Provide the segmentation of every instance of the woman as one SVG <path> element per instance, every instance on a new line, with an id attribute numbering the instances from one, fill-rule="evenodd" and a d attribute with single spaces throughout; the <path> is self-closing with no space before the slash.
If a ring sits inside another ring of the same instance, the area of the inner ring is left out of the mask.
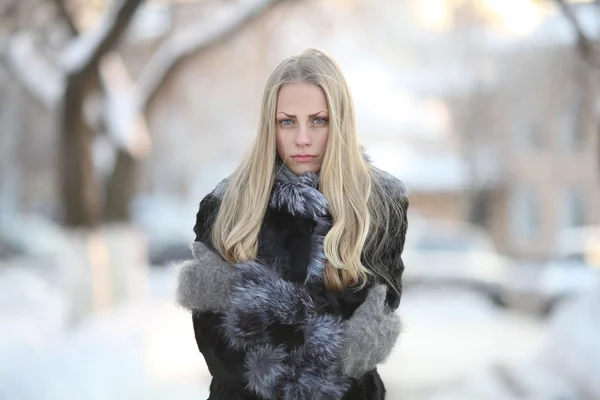
<path id="1" fill-rule="evenodd" d="M 407 226 L 406 213 L 408 202 L 401 182 L 371 165 L 362 152 L 357 140 L 353 104 L 346 81 L 334 60 L 320 51 L 310 49 L 282 62 L 271 75 L 265 89 L 257 139 L 249 156 L 233 175 L 223 181 L 201 201 L 194 230 L 196 235 L 192 248 L 194 259 L 185 263 L 180 270 L 177 295 L 179 304 L 192 311 L 196 341 L 213 377 L 209 399 L 246 400 L 275 399 L 385 399 L 385 389 L 376 368 L 390 353 L 400 332 L 400 323 L 394 311 L 400 304 L 403 265 L 401 257 Z"/>

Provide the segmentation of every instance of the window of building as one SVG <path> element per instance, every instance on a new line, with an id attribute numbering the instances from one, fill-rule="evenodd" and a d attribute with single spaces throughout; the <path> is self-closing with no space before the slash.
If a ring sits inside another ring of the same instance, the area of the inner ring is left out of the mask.
<path id="1" fill-rule="evenodd" d="M 544 132 L 541 124 L 534 119 L 534 116 L 529 113 L 521 112 L 519 117 L 515 115 L 515 139 L 519 149 L 534 150 L 540 150 L 544 145 Z"/>
<path id="2" fill-rule="evenodd" d="M 512 223 L 512 231 L 515 240 L 526 239 L 535 237 L 539 232 L 541 224 L 541 216 L 540 201 L 538 193 L 534 187 L 521 185 L 513 191 L 511 198 L 510 216 Z"/>
<path id="3" fill-rule="evenodd" d="M 585 200 L 581 191 L 573 187 L 568 187 L 563 191 L 562 200 L 560 204 L 560 214 L 562 217 L 562 224 L 563 228 L 569 228 L 586 224 Z"/>
<path id="4" fill-rule="evenodd" d="M 572 150 L 582 149 L 585 140 L 584 105 L 584 95 L 580 91 L 576 92 L 574 90 L 574 93 L 568 97 L 564 112 L 563 123 L 560 129 L 561 144 L 565 149 Z"/>

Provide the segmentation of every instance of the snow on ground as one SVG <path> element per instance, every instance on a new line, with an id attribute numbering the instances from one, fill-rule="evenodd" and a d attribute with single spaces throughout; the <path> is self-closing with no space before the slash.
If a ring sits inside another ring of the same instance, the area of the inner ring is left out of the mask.
<path id="1" fill-rule="evenodd" d="M 428 399 L 509 399 L 513 398 L 499 382 L 494 372 L 498 366 L 524 362 L 538 352 L 545 334 L 544 326 L 537 321 L 497 308 L 480 296 L 473 293 L 438 288 L 411 292 L 405 292 L 399 312 L 403 319 L 404 329 L 400 342 L 390 360 L 379 369 L 393 398 Z"/>
<path id="2" fill-rule="evenodd" d="M 585 293 L 560 306 L 552 316 L 549 329 L 549 341 L 540 356 L 540 360 L 555 376 L 559 376 L 567 382 L 570 387 L 575 388 L 579 398 L 600 399 L 600 380 L 598 380 L 598 374 L 600 370 L 600 312 L 600 287 L 593 291 Z"/>
<path id="3" fill-rule="evenodd" d="M 154 270 L 151 279 L 153 297 L 151 301 L 132 303 L 105 312 L 87 320 L 76 328 L 58 337 L 54 336 L 51 344 L 43 337 L 50 332 L 48 326 L 39 321 L 40 315 L 33 313 L 34 306 L 22 314 L 21 320 L 28 322 L 32 327 L 28 327 L 12 318 L 7 318 L 7 313 L 0 314 L 3 326 L 9 326 L 0 335 L 1 352 L 0 365 L 0 399 L 37 400 L 99 399 L 199 399 L 207 397 L 208 376 L 201 357 L 196 349 L 190 317 L 185 311 L 176 307 L 172 301 L 173 277 L 172 270 Z M 21 287 L 34 287 L 31 283 L 19 281 Z M 49 308 L 37 303 L 37 308 L 44 310 Z M 23 336 L 23 332 L 38 335 Z"/>
<path id="4" fill-rule="evenodd" d="M 150 277 L 150 300 L 127 304 L 95 316 L 60 337 L 53 337 L 52 344 L 33 350 L 36 338 L 21 338 L 20 342 L 31 346 L 11 347 L 9 341 L 15 338 L 2 333 L 5 342 L 0 360 L 0 399 L 39 400 L 96 399 L 100 400 L 139 399 L 202 399 L 207 397 L 210 377 L 195 344 L 189 313 L 175 306 L 172 300 L 175 286 L 174 268 L 152 269 Z M 388 399 L 429 399 L 438 400 L 461 399 L 512 399 L 501 380 L 491 372 L 498 363 L 518 363 L 532 357 L 545 335 L 544 327 L 540 323 L 497 309 L 475 294 L 437 289 L 405 293 L 400 310 L 405 326 L 400 342 L 392 356 L 380 369 L 389 391 Z"/>

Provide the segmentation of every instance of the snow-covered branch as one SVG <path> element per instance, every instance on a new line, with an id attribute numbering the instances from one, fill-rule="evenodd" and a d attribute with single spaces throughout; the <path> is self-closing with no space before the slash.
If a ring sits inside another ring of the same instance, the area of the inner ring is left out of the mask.
<path id="1" fill-rule="evenodd" d="M 7 65 L 11 73 L 30 94 L 44 105 L 47 109 L 54 109 L 57 105 L 64 92 L 64 77 L 63 73 L 50 63 L 35 46 L 34 38 L 31 34 L 23 33 L 25 34 L 14 35 L 8 42 L 5 57 Z"/>
<path id="2" fill-rule="evenodd" d="M 286 0 L 237 0 L 220 5 L 210 16 L 210 20 L 201 22 L 196 26 L 175 33 L 166 40 L 153 55 L 142 72 L 137 84 L 132 81 L 120 56 L 113 54 L 108 55 L 102 63 L 101 74 L 105 83 L 106 95 L 104 106 L 106 115 L 107 132 L 112 142 L 136 158 L 142 157 L 150 151 L 151 140 L 144 114 L 144 110 L 168 76 L 181 61 L 192 54 L 196 54 L 217 44 L 233 35 L 275 5 Z"/>
<path id="3" fill-rule="evenodd" d="M 76 75 L 84 73 L 99 63 L 101 57 L 107 53 L 117 42 L 127 27 L 136 10 L 143 0 L 117 0 L 112 3 L 110 8 L 105 14 L 96 28 L 76 37 L 67 46 L 60 56 L 60 64 L 68 75 Z"/>
<path id="4" fill-rule="evenodd" d="M 75 24 L 71 15 L 68 10 L 64 0 L 54 0 L 57 10 L 59 14 L 65 21 L 68 27 L 70 32 L 73 36 L 77 36 L 79 33 L 79 31 Z"/>
<path id="5" fill-rule="evenodd" d="M 206 50 L 233 36 L 250 23 L 262 15 L 274 6 L 287 0 L 239 0 L 224 2 L 210 15 L 210 19 L 188 28 L 177 31 L 164 41 L 144 67 L 138 80 L 138 93 L 142 108 L 146 107 L 152 100 L 168 76 L 186 57 Z"/>
<path id="6" fill-rule="evenodd" d="M 596 67 L 600 69 L 600 63 L 598 60 L 597 52 L 599 52 L 598 45 L 592 41 L 584 31 L 573 10 L 565 0 L 555 0 L 562 13 L 567 19 L 575 32 L 577 36 L 577 44 L 585 60 L 586 60 Z M 600 6 L 597 1 L 596 6 Z"/>
<path id="7" fill-rule="evenodd" d="M 13 35 L 8 41 L 5 57 L 10 70 L 31 95 L 49 109 L 54 109 L 65 92 L 65 86 L 69 83 L 69 79 L 80 79 L 79 75 L 91 72 L 100 61 L 103 56 L 109 51 L 123 33 L 137 8 L 143 0 L 117 0 L 107 12 L 97 27 L 89 32 L 75 37 L 65 48 L 59 59 L 59 65 L 63 68 L 58 68 L 42 56 L 42 52 L 36 47 L 34 38 L 31 33 Z M 60 12 L 65 12 L 63 0 L 55 0 Z M 70 26 L 72 21 L 67 17 Z"/>
<path id="8" fill-rule="evenodd" d="M 116 53 L 110 53 L 103 58 L 100 67 L 100 73 L 105 86 L 104 107 L 106 129 L 111 142 L 128 153 L 135 159 L 141 159 L 151 151 L 151 139 L 145 117 L 136 96 L 135 85 L 120 55 Z"/>
<path id="9" fill-rule="evenodd" d="M 231 37 L 279 3 L 287 0 L 236 0 L 217 3 L 207 14 L 208 18 L 189 28 L 176 31 L 163 42 L 147 63 L 136 83 L 132 81 L 121 57 L 116 53 L 109 53 L 110 48 L 126 28 L 136 9 L 143 0 L 116 0 L 97 28 L 87 33 L 75 36 L 60 55 L 59 62 L 63 69 L 59 69 L 43 58 L 40 50 L 36 49 L 33 37 L 26 35 L 14 36 L 10 42 L 8 57 L 11 70 L 27 90 L 47 108 L 54 109 L 65 94 L 65 89 L 70 80 L 78 78 L 78 74 L 89 72 L 95 65 L 99 66 L 105 94 L 103 103 L 105 127 L 112 142 L 136 158 L 142 157 L 150 150 L 151 142 L 144 114 L 144 110 L 173 70 L 187 57 L 205 51 Z M 77 33 L 62 0 L 55 0 L 58 10 L 67 21 L 72 32 Z M 88 125 L 97 126 L 90 118 L 87 114 Z"/>

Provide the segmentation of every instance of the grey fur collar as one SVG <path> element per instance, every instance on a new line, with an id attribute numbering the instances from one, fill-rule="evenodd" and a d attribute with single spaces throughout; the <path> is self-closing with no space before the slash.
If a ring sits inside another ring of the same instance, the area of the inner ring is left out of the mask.
<path id="1" fill-rule="evenodd" d="M 278 159 L 276 177 L 270 201 L 270 206 L 275 209 L 284 209 L 292 215 L 299 215 L 312 218 L 317 222 L 321 218 L 327 216 L 328 212 L 328 202 L 317 187 L 319 175 L 315 173 L 308 173 L 297 175 Z"/>
<path id="2" fill-rule="evenodd" d="M 320 176 L 315 173 L 308 173 L 297 175 L 278 159 L 276 178 L 270 200 L 270 207 L 277 209 L 282 209 L 293 215 L 308 217 L 313 219 L 316 224 L 311 240 L 311 251 L 307 268 L 307 274 L 306 283 L 322 281 L 326 260 L 323 248 L 323 244 L 325 236 L 331 227 L 331 221 L 328 202 L 324 196 L 316 187 Z"/>
<path id="3" fill-rule="evenodd" d="M 276 179 L 282 181 L 286 181 L 300 184 L 304 184 L 313 186 L 317 184 L 319 177 L 319 173 L 312 173 L 310 172 L 298 175 L 289 169 L 283 162 L 279 157 L 277 157 L 276 164 Z"/>

